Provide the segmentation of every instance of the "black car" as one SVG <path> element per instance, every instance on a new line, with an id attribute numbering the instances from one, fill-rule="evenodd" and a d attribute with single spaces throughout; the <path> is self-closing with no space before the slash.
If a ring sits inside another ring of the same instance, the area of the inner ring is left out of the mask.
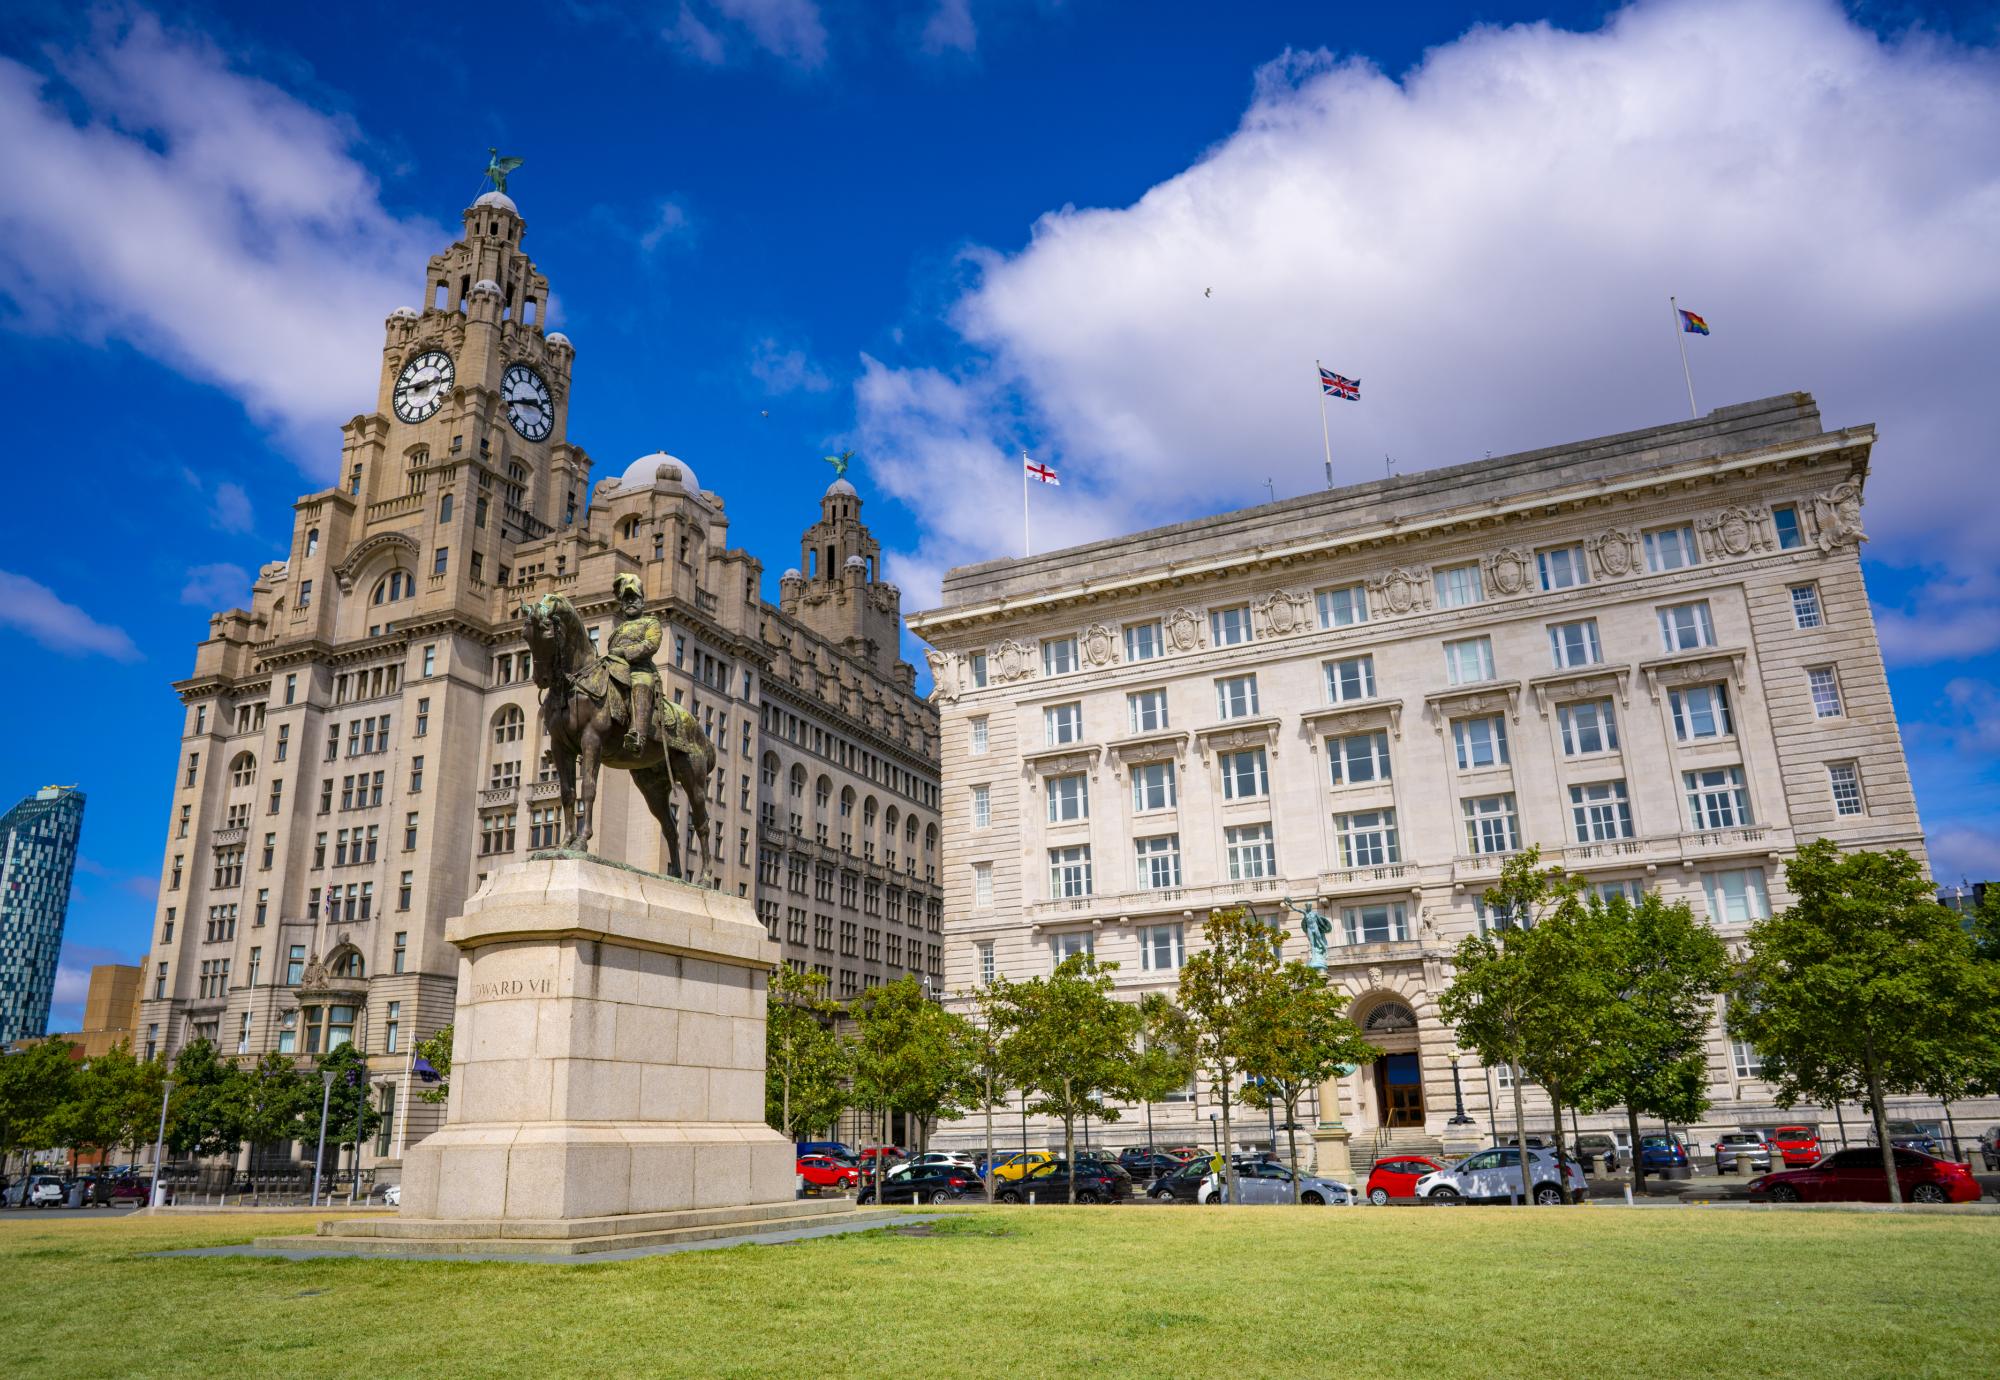
<path id="1" fill-rule="evenodd" d="M 1129 1148 L 1120 1153 L 1119 1162 L 1136 1180 L 1154 1180 L 1178 1170 L 1183 1163 L 1180 1159 L 1154 1151 L 1138 1148 Z"/>
<path id="2" fill-rule="evenodd" d="M 1933 1127 L 1912 1121 L 1900 1120 L 1887 1122 L 1890 1142 L 1894 1148 L 1919 1152 L 1940 1159 L 1948 1158 L 1946 1143 Z M 1871 1127 L 1868 1143 L 1872 1146 L 1879 1143 Z"/>
<path id="3" fill-rule="evenodd" d="M 996 1202 L 1025 1203 L 1031 1193 L 1037 1203 L 1063 1203 L 1069 1200 L 1071 1176 L 1068 1161 L 1057 1159 L 1040 1166 L 1018 1181 L 1008 1181 L 996 1186 Z M 1133 1193 L 1131 1176 L 1109 1161 L 1079 1161 L 1075 1175 L 1075 1202 L 1096 1203 L 1129 1200 Z"/>
<path id="4" fill-rule="evenodd" d="M 975 1173 L 962 1167 L 942 1164 L 928 1164 L 919 1166 L 898 1166 L 888 1171 L 880 1195 L 882 1203 L 920 1203 L 943 1204 L 969 1198 L 983 1201 L 983 1185 Z M 855 1199 L 859 1205 L 877 1202 L 877 1186 L 871 1181 L 865 1179 Z"/>
<path id="5" fill-rule="evenodd" d="M 1198 1191 L 1211 1171 L 1212 1156 L 1201 1156 L 1180 1163 L 1176 1169 L 1151 1184 L 1147 1190 L 1148 1196 L 1159 1201 L 1197 1202 Z M 1240 1173 L 1247 1173 L 1253 1164 L 1274 1159 L 1268 1154 L 1240 1154 L 1233 1157 L 1233 1162 Z"/>

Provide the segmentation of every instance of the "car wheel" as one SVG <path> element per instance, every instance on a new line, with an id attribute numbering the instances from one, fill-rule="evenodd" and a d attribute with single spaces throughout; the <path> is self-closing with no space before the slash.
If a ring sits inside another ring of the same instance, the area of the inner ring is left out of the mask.
<path id="1" fill-rule="evenodd" d="M 857 1196 L 857 1205 L 866 1205 L 871 1204 L 874 1200 L 874 1194 L 872 1190 L 863 1188 Z"/>
<path id="2" fill-rule="evenodd" d="M 1767 1194 L 1769 1201 L 1776 1203 L 1796 1203 L 1800 1201 L 1800 1195 L 1797 1189 L 1789 1185 L 1781 1184 L 1770 1187 Z"/>
<path id="3" fill-rule="evenodd" d="M 948 1190 L 934 1190 L 930 1197 L 930 1202 L 934 1205 L 940 1205 L 950 1202 L 953 1196 Z"/>
<path id="4" fill-rule="evenodd" d="M 1383 1206 L 1389 1203 L 1390 1196 L 1384 1188 L 1377 1187 L 1370 1190 L 1368 1196 L 1371 1203 L 1378 1206 Z"/>
<path id="5" fill-rule="evenodd" d="M 1326 1205 L 1324 1197 L 1318 1191 L 1309 1191 L 1302 1194 L 1301 1201 L 1305 1205 L 1320 1206 Z"/>
<path id="6" fill-rule="evenodd" d="M 1545 1183 L 1536 1186 L 1533 1193 L 1534 1202 L 1538 1205 L 1547 1206 L 1565 1204 L 1565 1196 L 1561 1188 L 1554 1184 Z"/>
<path id="7" fill-rule="evenodd" d="M 1910 1197 L 1913 1202 L 1927 1204 L 1938 1204 L 1947 1202 L 1947 1195 L 1937 1184 L 1918 1184 L 1912 1191 Z"/>
<path id="8" fill-rule="evenodd" d="M 1078 1192 L 1076 1199 L 1077 1204 L 1097 1204 L 1103 1202 L 1103 1196 L 1096 1191 L 1086 1189 Z"/>
<path id="9" fill-rule="evenodd" d="M 1017 1191 L 1010 1189 L 1001 1191 L 995 1196 L 998 1202 L 1010 1204 L 1016 1204 L 1020 1202 L 1020 1196 Z"/>
<path id="10" fill-rule="evenodd" d="M 1434 1188 L 1428 1196 L 1430 1200 L 1438 1202 L 1451 1203 L 1462 1201 L 1462 1195 L 1453 1187 L 1447 1185 Z"/>

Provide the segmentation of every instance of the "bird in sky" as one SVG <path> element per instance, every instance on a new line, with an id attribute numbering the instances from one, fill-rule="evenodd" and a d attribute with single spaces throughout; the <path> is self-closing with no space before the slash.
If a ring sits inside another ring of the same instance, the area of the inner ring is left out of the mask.
<path id="1" fill-rule="evenodd" d="M 1204 298 L 1212 297 L 1212 287 L 1204 288 Z"/>

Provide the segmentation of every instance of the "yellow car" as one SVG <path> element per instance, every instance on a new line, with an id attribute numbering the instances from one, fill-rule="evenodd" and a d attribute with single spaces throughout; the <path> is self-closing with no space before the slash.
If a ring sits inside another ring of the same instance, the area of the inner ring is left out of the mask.
<path id="1" fill-rule="evenodd" d="M 1051 1163 L 1057 1158 L 1052 1153 L 1044 1151 L 1028 1151 L 1011 1154 L 999 1160 L 994 1166 L 993 1175 L 996 1180 L 1003 1181 L 1019 1180 L 1028 1172 L 1045 1164 Z"/>

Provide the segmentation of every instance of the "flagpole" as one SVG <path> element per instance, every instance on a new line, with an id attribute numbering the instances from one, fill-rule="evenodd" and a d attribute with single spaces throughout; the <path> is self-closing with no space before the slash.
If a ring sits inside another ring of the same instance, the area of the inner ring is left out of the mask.
<path id="1" fill-rule="evenodd" d="M 1323 442 L 1325 449 L 1325 458 L 1327 489 L 1333 489 L 1333 478 L 1330 449 L 1330 434 L 1325 403 L 1326 389 L 1323 373 L 1323 365 L 1316 359 L 1316 379 L 1322 416 Z"/>
<path id="2" fill-rule="evenodd" d="M 416 1041 L 413 1040 L 409 1050 L 405 1077 L 401 1091 L 393 1153 L 400 1163 L 403 1156 L 406 1139 L 410 1085 L 415 1079 L 414 1065 L 416 1057 Z"/>
<path id="3" fill-rule="evenodd" d="M 1690 404 L 1691 418 L 1698 420 L 1699 414 L 1695 398 L 1685 347 L 1685 324 L 1680 316 L 1676 296 L 1670 295 L 1670 308 L 1677 342 L 1682 360 Z"/>
<path id="4" fill-rule="evenodd" d="M 1027 468 L 1029 460 L 1027 452 L 1023 451 L 1021 455 L 1021 473 L 1023 508 L 1023 558 L 1027 558 L 1031 553 L 1031 545 L 1029 521 L 1029 489 Z"/>

